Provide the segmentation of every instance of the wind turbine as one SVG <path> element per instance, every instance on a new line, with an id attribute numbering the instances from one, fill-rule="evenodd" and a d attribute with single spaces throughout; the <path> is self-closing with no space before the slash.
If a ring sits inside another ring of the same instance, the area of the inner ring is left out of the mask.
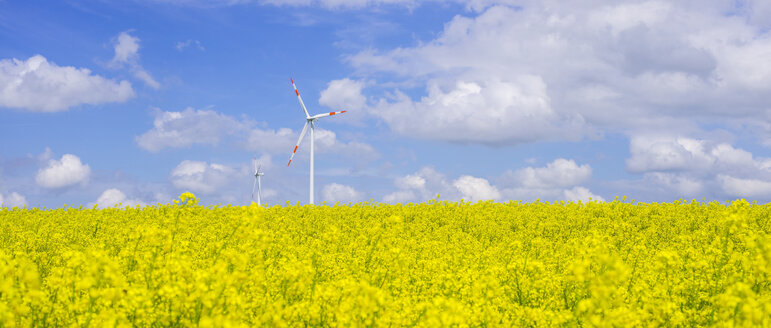
<path id="1" fill-rule="evenodd" d="M 261 170 L 261 163 L 258 168 L 256 157 L 255 157 L 253 161 L 254 167 L 254 177 L 255 177 L 252 194 L 252 199 L 254 199 L 255 189 L 256 187 L 257 189 L 257 202 L 258 206 L 261 206 L 261 178 L 264 174 Z"/>
<path id="2" fill-rule="evenodd" d="M 331 112 L 310 116 L 306 108 L 293 80 L 290 78 L 296 94 L 306 116 L 306 121 L 295 147 L 294 148 L 287 166 L 291 164 L 293 156 L 294 156 L 309 126 L 310 126 L 310 199 L 309 204 L 314 205 L 314 139 L 315 121 L 322 117 L 330 116 L 346 112 L 345 110 L 336 112 Z"/>

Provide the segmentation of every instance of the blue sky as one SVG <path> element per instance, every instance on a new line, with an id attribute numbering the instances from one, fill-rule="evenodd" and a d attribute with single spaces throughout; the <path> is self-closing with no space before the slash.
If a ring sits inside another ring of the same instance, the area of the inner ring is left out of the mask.
<path id="1" fill-rule="evenodd" d="M 168 203 L 184 191 L 192 191 L 207 204 L 249 204 L 252 184 L 251 160 L 256 156 L 264 167 L 263 193 L 266 203 L 308 202 L 309 148 L 306 136 L 291 166 L 286 165 L 305 119 L 289 80 L 292 76 L 311 114 L 345 109 L 349 112 L 319 120 L 316 141 L 316 200 L 334 202 L 373 200 L 392 203 L 424 201 L 438 194 L 449 200 L 609 200 L 620 195 L 643 201 L 751 199 L 766 202 L 771 201 L 771 4 L 765 1 L 565 1 L 485 0 L 451 1 L 382 0 L 195 1 L 0 1 L 0 205 L 15 206 L 99 205 Z"/>

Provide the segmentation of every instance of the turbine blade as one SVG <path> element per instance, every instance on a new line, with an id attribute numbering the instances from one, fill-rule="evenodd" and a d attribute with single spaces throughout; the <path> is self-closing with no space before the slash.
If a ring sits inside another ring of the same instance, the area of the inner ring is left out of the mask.
<path id="1" fill-rule="evenodd" d="M 288 166 L 290 165 L 293 158 L 303 138 L 307 131 L 307 130 L 309 124 L 307 120 L 297 142 L 296 146 L 294 148 L 291 156 L 289 161 L 287 165 Z"/>
<path id="2" fill-rule="evenodd" d="M 255 174 L 257 171 L 257 157 L 255 156 L 253 160 L 253 165 L 255 168 Z"/>
<path id="3" fill-rule="evenodd" d="M 293 79 L 290 78 L 291 81 L 299 101 L 303 109 L 307 119 L 308 118 L 311 117 L 310 116 L 299 93 L 299 92 L 293 80 Z"/>
<path id="4" fill-rule="evenodd" d="M 342 111 L 332 112 L 320 114 L 310 117 L 313 119 L 315 119 L 323 117 L 330 116 L 347 112 L 348 111 L 344 110 Z"/>

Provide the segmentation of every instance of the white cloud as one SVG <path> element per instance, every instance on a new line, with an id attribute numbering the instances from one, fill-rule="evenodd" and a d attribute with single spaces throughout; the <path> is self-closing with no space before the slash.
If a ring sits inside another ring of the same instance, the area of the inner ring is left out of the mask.
<path id="1" fill-rule="evenodd" d="M 157 152 L 167 148 L 175 148 L 190 147 L 196 145 L 218 145 L 224 140 L 246 150 L 287 156 L 287 160 L 299 136 L 299 132 L 288 128 L 271 129 L 263 124 L 256 125 L 245 119 L 239 120 L 227 115 L 211 110 L 201 110 L 188 108 L 180 112 L 156 110 L 152 129 L 135 138 L 136 142 L 141 148 L 153 152 Z M 378 153 L 371 145 L 358 141 L 341 141 L 335 132 L 321 128 L 317 126 L 315 133 L 315 154 L 338 154 L 343 157 L 358 162 L 368 162 L 379 157 Z M 306 135 L 300 148 L 304 151 L 298 150 L 297 158 L 308 158 L 310 135 Z"/>
<path id="2" fill-rule="evenodd" d="M 592 170 L 588 164 L 580 165 L 576 164 L 575 161 L 560 158 L 549 163 L 544 167 L 528 167 L 517 170 L 513 172 L 509 172 L 505 175 L 504 180 L 510 183 L 528 188 L 537 189 L 560 188 L 574 186 L 586 182 L 591 178 Z"/>
<path id="3" fill-rule="evenodd" d="M 142 81 L 149 86 L 154 89 L 159 89 L 161 84 L 157 82 L 148 72 L 143 69 L 133 69 L 131 73 L 135 76 L 134 77 Z"/>
<path id="4" fill-rule="evenodd" d="M 766 158 L 755 158 L 752 153 L 742 149 L 736 148 L 726 142 L 710 142 L 709 140 L 692 138 L 659 136 L 653 137 L 637 136 L 630 139 L 630 152 L 631 156 L 627 161 L 627 169 L 633 172 L 668 171 L 674 171 L 683 170 L 699 172 L 711 172 L 717 170 L 730 170 L 734 171 L 751 170 L 768 170 L 770 161 Z"/>
<path id="5" fill-rule="evenodd" d="M 391 204 L 404 203 L 416 201 L 417 198 L 414 192 L 410 190 L 398 190 L 384 196 L 383 202 Z"/>
<path id="6" fill-rule="evenodd" d="M 694 170 L 702 171 L 719 168 L 737 168 L 741 167 L 756 168 L 762 166 L 763 162 L 756 162 L 750 152 L 735 148 L 727 143 L 716 143 L 705 140 L 692 138 L 659 136 L 650 137 L 646 136 L 635 136 L 630 141 L 630 150 L 631 156 L 627 161 L 627 169 L 633 172 L 659 171 Z"/>
<path id="7" fill-rule="evenodd" d="M 352 159 L 358 162 L 367 162 L 378 158 L 379 154 L 371 145 L 357 141 L 351 141 L 347 142 L 340 140 L 335 132 L 317 127 L 315 131 L 315 146 L 314 150 L 316 154 L 338 154 L 345 158 Z M 249 133 L 245 143 L 247 149 L 268 152 L 275 154 L 287 156 L 287 160 L 299 137 L 301 130 L 295 131 L 288 128 L 270 129 L 252 128 Z M 310 132 L 306 132 L 307 134 L 304 138 L 297 152 L 296 158 L 305 158 L 309 157 L 309 152 Z"/>
<path id="8" fill-rule="evenodd" d="M 723 189 L 728 195 L 738 197 L 756 198 L 758 197 L 767 198 L 771 193 L 771 181 L 765 181 L 757 179 L 747 179 L 737 178 L 725 175 L 719 175 L 717 178 Z"/>
<path id="9" fill-rule="evenodd" d="M 234 181 L 243 174 L 241 172 L 235 169 L 221 164 L 211 163 L 200 161 L 184 160 L 176 167 L 171 172 L 169 177 L 174 187 L 186 191 L 190 191 L 194 193 L 212 194 L 218 191 L 223 187 Z M 248 175 L 244 174 L 244 182 Z"/>
<path id="10" fill-rule="evenodd" d="M 396 133 L 416 138 L 464 143 L 513 144 L 546 140 L 573 140 L 598 133 L 630 133 L 650 129 L 674 132 L 704 124 L 724 124 L 750 118 L 759 119 L 771 104 L 766 95 L 771 92 L 771 64 L 762 58 L 771 50 L 771 37 L 748 18 L 761 11 L 719 2 L 615 1 L 566 2 L 558 1 L 518 1 L 512 6 L 493 5 L 493 1 L 476 1 L 467 5 L 480 13 L 455 16 L 434 39 L 384 51 L 365 50 L 348 57 L 348 62 L 357 70 L 356 75 L 365 79 L 376 77 L 381 80 L 371 85 L 381 89 L 387 85 L 425 86 L 425 95 L 417 98 L 398 89 L 389 94 L 372 95 L 372 113 L 383 120 Z"/>
<path id="11" fill-rule="evenodd" d="M 764 192 L 771 183 L 771 158 L 756 157 L 751 153 L 743 149 L 737 148 L 725 142 L 716 142 L 704 139 L 664 136 L 635 136 L 630 141 L 630 156 L 627 160 L 627 168 L 630 172 L 644 173 L 644 181 L 656 188 L 675 197 L 693 198 L 699 196 L 719 197 L 726 196 L 756 197 L 764 199 L 770 194 Z"/>
<path id="12" fill-rule="evenodd" d="M 37 160 L 41 162 L 48 162 L 52 157 L 53 159 L 53 153 L 50 147 L 46 147 L 44 151 L 40 154 L 36 156 Z"/>
<path id="13" fill-rule="evenodd" d="M 140 39 L 129 34 L 129 31 L 124 31 L 117 36 L 114 43 L 114 56 L 110 63 L 114 67 L 119 67 L 128 66 L 131 72 L 135 77 L 154 89 L 159 89 L 160 85 L 139 63 L 139 56 L 138 52 L 140 47 L 139 43 Z"/>
<path id="14" fill-rule="evenodd" d="M 327 88 L 320 93 L 319 103 L 334 110 L 356 110 L 364 108 L 367 99 L 361 93 L 364 83 L 361 81 L 356 81 L 346 78 L 339 80 L 334 80 L 328 83 Z"/>
<path id="15" fill-rule="evenodd" d="M 299 139 L 299 131 L 294 131 L 288 128 L 268 129 L 254 128 L 249 133 L 247 143 L 250 149 L 274 153 L 290 153 L 298 137 Z"/>
<path id="16" fill-rule="evenodd" d="M 118 189 L 112 188 L 104 191 L 98 198 L 95 203 L 97 205 L 102 208 L 106 208 L 114 206 L 119 204 L 123 207 L 129 206 L 133 207 L 137 205 L 144 206 L 148 205 L 146 203 L 140 200 L 136 199 L 127 199 L 127 195 Z M 93 206 L 93 204 L 89 204 L 89 206 Z"/>
<path id="17" fill-rule="evenodd" d="M 563 191 L 564 199 L 567 201 L 571 201 L 576 202 L 580 200 L 585 202 L 591 200 L 603 202 L 606 200 L 604 198 L 594 194 L 590 192 L 588 188 L 582 187 L 575 187 L 571 189 L 567 189 Z"/>
<path id="18" fill-rule="evenodd" d="M 527 167 L 504 173 L 498 181 L 503 197 L 507 199 L 526 200 L 547 199 L 556 200 L 565 199 L 569 200 L 586 199 L 582 196 L 592 195 L 593 199 L 602 199 L 601 197 L 593 194 L 585 187 L 579 185 L 589 182 L 592 175 L 592 167 L 587 164 L 579 165 L 573 160 L 559 158 L 542 167 Z"/>
<path id="19" fill-rule="evenodd" d="M 697 161 L 690 160 L 695 156 L 699 156 L 703 160 L 705 156 L 702 146 L 699 141 L 691 139 L 683 139 L 635 137 L 630 140 L 630 150 L 631 156 L 626 162 L 628 170 L 634 172 L 641 172 L 657 170 L 669 170 L 684 169 L 688 167 L 689 162 L 696 162 L 700 163 L 703 161 Z"/>
<path id="20" fill-rule="evenodd" d="M 141 148 L 153 152 L 157 152 L 165 148 L 172 148 L 189 147 L 196 144 L 217 145 L 224 136 L 246 130 L 247 126 L 231 117 L 209 110 L 197 110 L 190 107 L 180 112 L 166 112 L 156 109 L 155 116 L 152 129 L 137 137 L 136 142 Z"/>
<path id="21" fill-rule="evenodd" d="M 5 196 L 2 194 L 0 194 L 0 207 L 5 207 L 9 208 L 18 207 L 24 207 L 27 203 L 26 198 L 23 196 L 15 192 L 13 192 Z"/>
<path id="22" fill-rule="evenodd" d="M 395 184 L 398 188 L 403 189 L 415 189 L 419 190 L 424 188 L 426 184 L 426 179 L 418 174 L 409 175 L 395 179 Z"/>
<path id="23" fill-rule="evenodd" d="M 60 160 L 53 159 L 49 160 L 47 166 L 39 170 L 36 176 L 36 183 L 42 187 L 51 189 L 67 187 L 80 183 L 85 183 L 88 179 L 91 171 L 89 165 L 81 163 L 80 158 L 72 154 L 64 154 Z"/>
<path id="24" fill-rule="evenodd" d="M 377 151 L 371 146 L 365 143 L 356 141 L 344 142 L 340 140 L 335 132 L 317 127 L 315 133 L 315 151 L 322 153 L 331 153 L 340 154 L 349 158 L 355 158 L 368 161 L 379 157 Z M 308 150 L 309 144 L 304 148 Z M 299 138 L 299 133 L 294 136 Z M 309 140 L 309 135 L 305 137 Z M 286 150 L 292 150 L 290 148 Z"/>
<path id="25" fill-rule="evenodd" d="M 382 200 L 387 203 L 410 202 L 422 202 L 435 198 L 437 194 L 441 195 L 441 199 L 454 200 L 464 199 L 472 202 L 490 200 L 500 201 L 509 199 L 516 200 L 522 200 L 549 199 L 553 200 L 566 199 L 585 199 L 585 195 L 601 201 L 603 198 L 590 192 L 587 188 L 579 185 L 587 182 L 591 179 L 592 169 L 588 164 L 578 165 L 575 161 L 559 158 L 543 167 L 527 167 L 514 171 L 508 171 L 500 177 L 495 184 L 484 178 L 467 175 L 463 175 L 451 181 L 445 175 L 430 167 L 424 167 L 417 172 L 393 179 L 396 190 L 385 195 Z"/>
<path id="26" fill-rule="evenodd" d="M 456 200 L 461 198 L 458 189 L 449 182 L 446 176 L 432 167 L 423 167 L 415 173 L 396 178 L 393 182 L 397 189 L 383 197 L 383 201 L 389 203 L 421 202 L 433 199 L 439 194 L 444 199 Z"/>
<path id="27" fill-rule="evenodd" d="M 416 103 L 403 93 L 397 92 L 393 101 L 381 100 L 371 113 L 382 119 L 397 133 L 423 139 L 430 139 L 457 142 L 473 142 L 489 144 L 521 143 L 539 140 L 558 139 L 576 140 L 584 134 L 583 117 L 572 115 L 560 115 L 552 109 L 546 90 L 546 86 L 540 77 L 520 75 L 515 80 L 467 82 L 460 80 L 444 91 L 439 85 L 449 81 L 433 80 L 429 82 L 428 95 Z"/>
<path id="28" fill-rule="evenodd" d="M 130 82 L 124 81 L 117 82 L 97 75 L 93 75 L 89 69 L 69 66 L 59 66 L 40 55 L 35 55 L 26 60 L 10 59 L 0 60 L 0 107 L 6 107 L 24 109 L 37 112 L 50 112 L 63 111 L 75 106 L 86 104 L 93 105 L 115 102 L 123 102 L 135 95 Z"/>
<path id="29" fill-rule="evenodd" d="M 462 198 L 471 202 L 493 200 L 497 200 L 501 198 L 501 194 L 496 187 L 491 185 L 486 179 L 464 175 L 453 182 L 453 186 L 455 186 L 462 196 Z"/>
<path id="30" fill-rule="evenodd" d="M 111 63 L 116 64 L 123 64 L 127 63 L 131 61 L 136 61 L 138 58 L 139 42 L 139 38 L 132 36 L 126 32 L 121 32 L 116 39 L 116 41 L 114 44 L 114 51 L 115 53 Z"/>
<path id="31" fill-rule="evenodd" d="M 350 186 L 334 183 L 327 185 L 323 187 L 322 192 L 322 199 L 329 203 L 341 202 L 339 203 L 357 202 L 363 200 L 363 193 L 359 192 L 354 188 Z"/>
<path id="32" fill-rule="evenodd" d="M 195 40 L 189 39 L 183 42 L 178 42 L 175 44 L 175 48 L 179 51 L 183 51 L 185 48 L 193 46 L 199 50 L 204 51 L 205 49 L 198 40 Z"/>
<path id="33" fill-rule="evenodd" d="M 691 198 L 694 196 L 702 194 L 705 189 L 705 182 L 701 181 L 697 178 L 680 175 L 672 173 L 653 172 L 644 174 L 644 179 L 651 182 L 656 185 L 668 190 L 673 190 L 679 195 Z"/>

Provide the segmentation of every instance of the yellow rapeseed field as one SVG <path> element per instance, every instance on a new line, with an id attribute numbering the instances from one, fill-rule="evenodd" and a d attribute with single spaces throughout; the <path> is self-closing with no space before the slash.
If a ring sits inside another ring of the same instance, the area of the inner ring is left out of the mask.
<path id="1" fill-rule="evenodd" d="M 191 194 L 184 194 L 177 203 L 139 208 L 0 209 L 0 327 L 55 326 L 97 327 L 154 326 L 242 327 L 265 326 L 417 326 L 421 327 L 456 326 L 771 326 L 771 212 L 768 205 L 751 204 L 742 200 L 730 203 L 705 202 L 642 203 L 620 200 L 604 203 L 485 202 L 475 203 L 435 201 L 419 204 L 389 205 L 369 202 L 329 206 L 198 206 Z"/>

